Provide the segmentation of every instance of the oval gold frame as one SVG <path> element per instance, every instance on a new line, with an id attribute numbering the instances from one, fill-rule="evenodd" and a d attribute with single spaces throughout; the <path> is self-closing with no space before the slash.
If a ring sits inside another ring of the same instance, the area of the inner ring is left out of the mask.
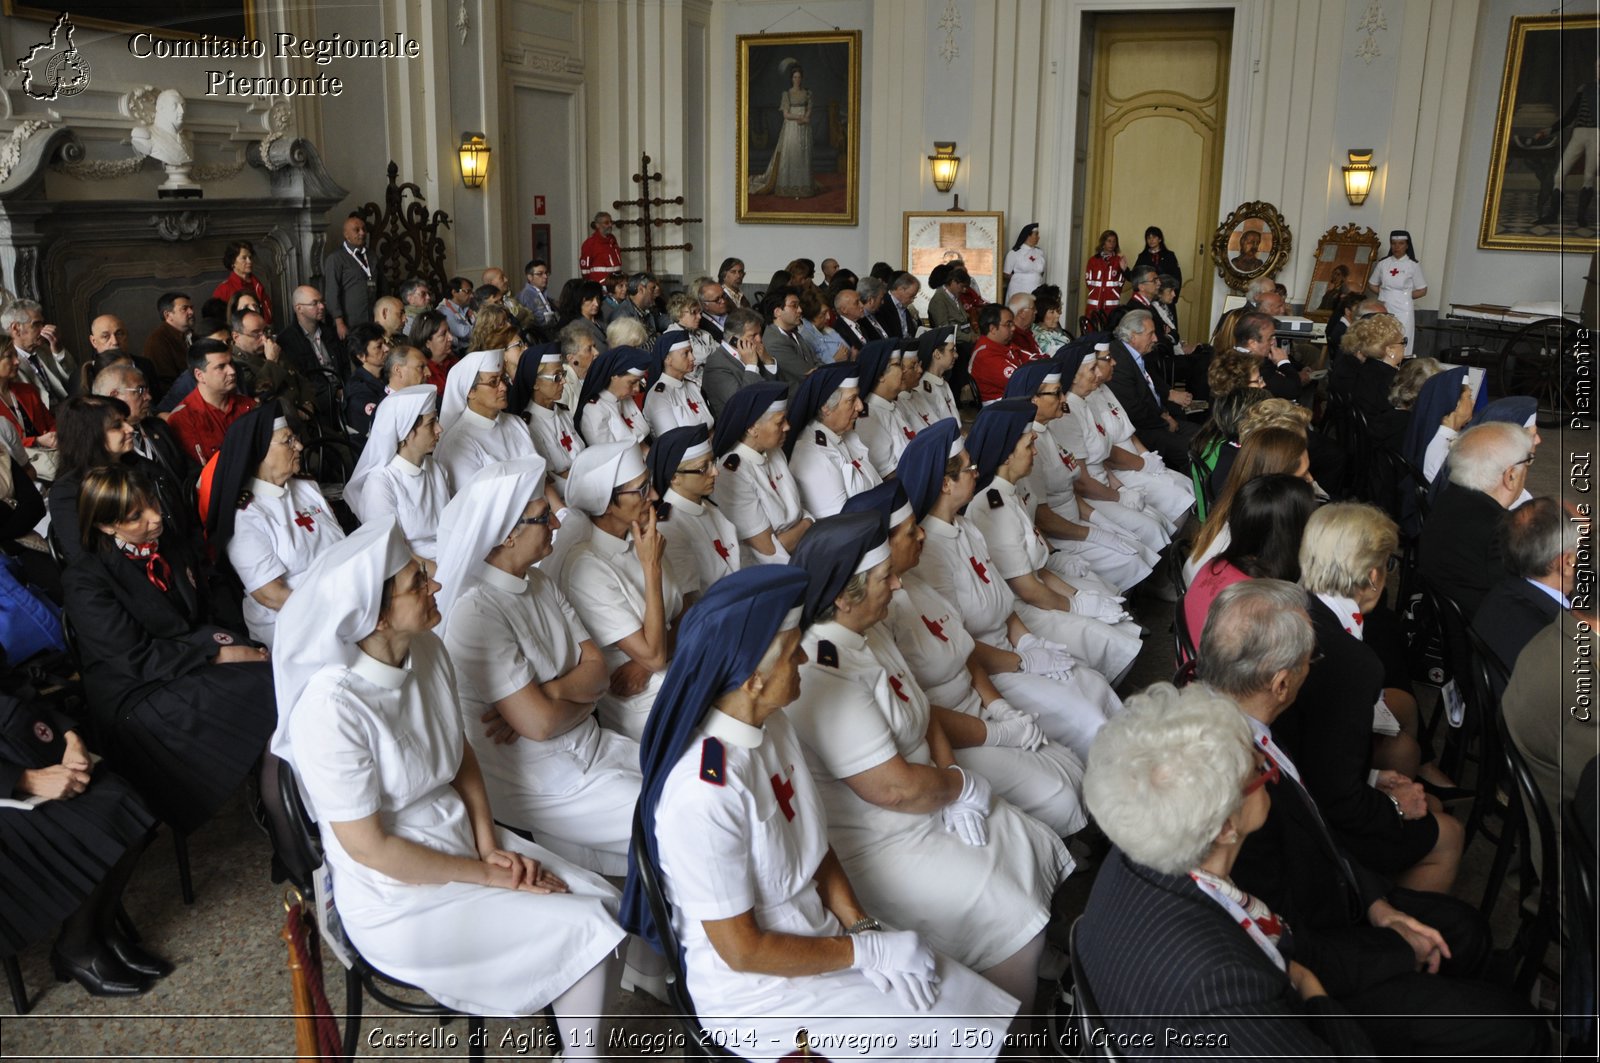
<path id="1" fill-rule="evenodd" d="M 1231 291 L 1242 292 L 1252 280 L 1262 277 L 1274 277 L 1286 263 L 1292 248 L 1292 234 L 1287 223 L 1275 206 L 1263 201 L 1251 201 L 1242 205 L 1225 218 L 1214 234 L 1210 244 L 1210 253 L 1219 275 Z M 1262 222 L 1271 234 L 1272 247 L 1262 268 L 1248 272 L 1242 272 L 1234 267 L 1228 248 L 1230 236 L 1241 223 L 1253 219 Z"/>

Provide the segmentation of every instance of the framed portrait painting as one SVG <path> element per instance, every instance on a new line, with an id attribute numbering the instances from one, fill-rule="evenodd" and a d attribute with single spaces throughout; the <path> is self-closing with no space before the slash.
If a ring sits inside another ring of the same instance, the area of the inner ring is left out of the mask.
<path id="1" fill-rule="evenodd" d="M 1312 275 L 1305 303 L 1305 316 L 1315 321 L 1325 321 L 1329 319 L 1336 300 L 1340 295 L 1365 293 L 1368 276 L 1379 257 L 1380 240 L 1376 232 L 1369 228 L 1351 223 L 1328 229 L 1320 239 L 1315 252 Z"/>
<path id="2" fill-rule="evenodd" d="M 1600 60 L 1595 57 L 1600 18 L 1547 15 L 1513 17 L 1501 87 L 1478 244 L 1482 248 L 1589 253 L 1600 249 L 1593 188 L 1584 189 L 1586 174 L 1595 173 L 1597 146 L 1593 125 L 1586 125 L 1580 115 L 1600 105 L 1595 99 Z"/>
<path id="3" fill-rule="evenodd" d="M 1251 280 L 1263 276 L 1274 277 L 1287 261 L 1292 244 L 1292 234 L 1280 212 L 1270 203 L 1254 201 L 1242 205 L 1220 223 L 1211 241 L 1211 255 L 1221 277 L 1232 291 L 1244 291 Z"/>
<path id="4" fill-rule="evenodd" d="M 854 225 L 858 224 L 860 131 L 860 31 L 742 35 L 737 38 L 736 87 L 736 141 L 737 223 Z"/>
<path id="5" fill-rule="evenodd" d="M 956 211 L 942 212 L 908 211 L 903 214 L 904 261 L 906 270 L 923 282 L 914 303 L 919 313 L 925 313 L 932 293 L 929 277 L 935 268 L 958 259 L 971 276 L 975 288 L 987 302 L 1000 302 L 1003 260 L 1006 248 L 1004 212 Z"/>

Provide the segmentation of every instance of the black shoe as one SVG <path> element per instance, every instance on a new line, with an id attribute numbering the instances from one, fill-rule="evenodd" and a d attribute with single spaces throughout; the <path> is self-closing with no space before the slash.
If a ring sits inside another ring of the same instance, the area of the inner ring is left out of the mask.
<path id="1" fill-rule="evenodd" d="M 58 982 L 77 981 L 91 996 L 108 997 L 133 996 L 143 994 L 151 988 L 152 980 L 146 975 L 129 970 L 107 951 L 103 951 L 83 964 L 69 959 L 57 949 L 52 949 L 50 957 L 51 967 Z"/>
<path id="2" fill-rule="evenodd" d="M 172 974 L 175 968 L 172 963 L 141 948 L 117 933 L 107 935 L 105 942 L 109 950 L 123 966 L 136 973 L 149 976 L 154 979 L 160 979 Z"/>

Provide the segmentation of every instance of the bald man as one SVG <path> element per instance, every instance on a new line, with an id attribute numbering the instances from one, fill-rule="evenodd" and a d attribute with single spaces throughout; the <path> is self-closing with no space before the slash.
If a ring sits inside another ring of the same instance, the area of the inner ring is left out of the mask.
<path id="1" fill-rule="evenodd" d="M 352 327 L 374 321 L 375 303 L 383 284 L 381 265 L 376 254 L 369 253 L 367 224 L 359 217 L 351 216 L 345 220 L 342 232 L 342 243 L 326 256 L 323 263 L 324 282 L 327 287 L 327 313 L 341 341 Z"/>
<path id="2" fill-rule="evenodd" d="M 334 393 L 339 383 L 349 376 L 350 370 L 346 346 L 337 336 L 336 328 L 328 323 L 326 305 L 322 293 L 315 287 L 304 285 L 293 290 L 291 297 L 292 318 L 279 331 L 276 338 L 281 350 L 281 358 L 304 380 L 310 383 L 314 392 L 314 402 L 318 420 L 329 428 L 337 425 L 334 416 Z"/>
<path id="3" fill-rule="evenodd" d="M 394 296 L 385 296 L 378 299 L 374 305 L 374 321 L 394 340 L 403 336 L 407 322 L 404 305 L 400 299 Z"/>
<path id="4" fill-rule="evenodd" d="M 89 342 L 94 354 L 95 368 L 90 373 L 104 368 L 112 360 L 104 356 L 111 352 L 127 356 L 147 378 L 153 379 L 156 371 L 150 360 L 134 353 L 129 347 L 127 328 L 121 319 L 111 314 L 101 314 L 90 321 Z M 84 391 L 93 382 L 80 380 L 79 373 L 74 372 L 70 383 L 73 395 Z"/>
<path id="5" fill-rule="evenodd" d="M 509 279 L 504 270 L 498 267 L 489 267 L 482 272 L 480 285 L 493 285 L 502 295 L 501 304 L 514 318 L 519 329 L 525 330 L 536 323 L 534 317 L 528 309 L 515 299 L 503 298 L 509 291 Z"/>

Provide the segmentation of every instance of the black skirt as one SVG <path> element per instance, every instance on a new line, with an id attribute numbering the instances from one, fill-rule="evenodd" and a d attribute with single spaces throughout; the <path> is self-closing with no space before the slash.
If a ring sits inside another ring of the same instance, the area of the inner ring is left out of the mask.
<path id="1" fill-rule="evenodd" d="M 128 777 L 159 817 L 181 832 L 191 831 L 209 819 L 238 787 L 266 747 L 276 723 L 271 664 L 266 661 L 206 666 L 126 706 L 106 736 L 107 754 L 117 771 Z"/>
<path id="2" fill-rule="evenodd" d="M 100 765 L 88 790 L 72 799 L 46 801 L 29 810 L 0 809 L 0 954 L 12 955 L 36 943 L 56 925 L 74 913 L 115 864 L 150 833 L 156 821 L 129 783 Z"/>

